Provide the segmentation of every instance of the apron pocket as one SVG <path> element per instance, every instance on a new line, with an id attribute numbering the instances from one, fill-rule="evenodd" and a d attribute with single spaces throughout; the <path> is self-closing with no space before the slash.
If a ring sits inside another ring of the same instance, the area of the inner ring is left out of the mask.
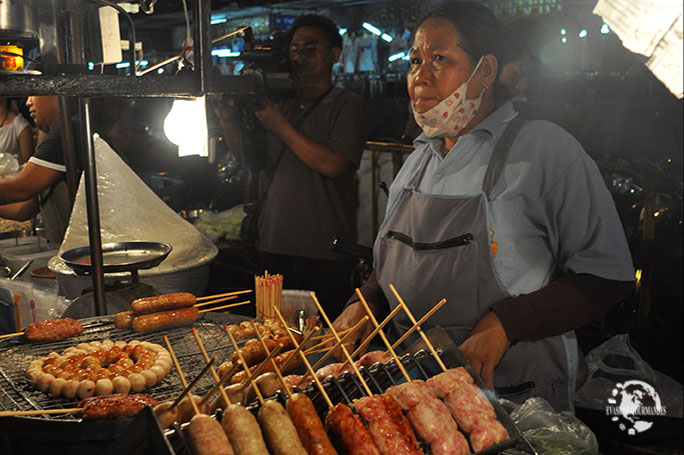
<path id="1" fill-rule="evenodd" d="M 470 244 L 473 239 L 472 234 L 468 233 L 449 239 L 437 242 L 428 243 L 416 242 L 408 235 L 394 231 L 390 231 L 385 235 L 389 238 L 397 240 L 417 251 L 434 250 L 446 249 Z"/>

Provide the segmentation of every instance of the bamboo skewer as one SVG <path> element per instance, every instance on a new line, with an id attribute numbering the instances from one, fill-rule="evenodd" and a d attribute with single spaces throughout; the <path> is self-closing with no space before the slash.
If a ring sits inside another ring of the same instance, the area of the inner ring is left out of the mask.
<path id="1" fill-rule="evenodd" d="M 218 358 L 215 356 L 209 360 L 209 361 L 202 370 L 188 385 L 172 404 L 169 409 L 175 408 L 180 402 L 190 391 L 196 384 L 213 365 Z"/>
<path id="2" fill-rule="evenodd" d="M 2 339 L 16 336 L 20 336 L 24 334 L 23 330 L 22 332 L 18 332 L 6 334 L 0 335 L 0 339 Z"/>
<path id="3" fill-rule="evenodd" d="M 446 299 L 442 299 L 415 324 L 408 330 L 392 345 L 392 349 L 396 349 L 396 347 L 400 345 L 406 338 L 412 334 L 414 330 L 422 324 L 444 304 L 446 303 Z M 401 307 L 399 305 L 397 308 Z"/>
<path id="4" fill-rule="evenodd" d="M 296 348 L 286 361 L 281 367 L 281 371 L 286 371 L 287 366 L 289 366 L 290 362 L 294 361 L 294 359 L 301 351 L 303 354 L 303 349 L 304 347 L 311 337 L 318 329 L 316 326 L 311 331 L 304 335 L 304 337 L 301 343 L 295 343 L 293 344 Z M 291 335 L 291 339 L 294 339 L 294 337 L 288 329 L 288 334 Z"/>
<path id="5" fill-rule="evenodd" d="M 331 400 L 320 381 L 316 376 L 313 370 L 311 365 L 304 354 L 300 349 L 303 344 L 299 345 L 293 335 L 288 330 L 288 334 L 293 343 L 299 350 L 299 354 L 308 371 L 311 375 L 316 384 L 320 391 L 324 399 L 328 405 L 331 410 L 333 405 Z M 278 309 L 275 310 L 276 315 L 285 328 L 287 326 L 286 322 Z"/>
<path id="6" fill-rule="evenodd" d="M 339 345 L 347 358 L 354 372 L 360 380 L 364 388 L 369 396 L 373 395 L 368 385 L 355 364 L 352 359 L 344 344 Z M 339 343 L 340 338 L 326 313 L 322 307 L 316 296 L 314 292 L 310 292 L 311 296 L 315 303 L 320 313 L 324 318 L 335 338 Z"/>
<path id="7" fill-rule="evenodd" d="M 330 341 L 330 340 L 335 337 L 328 333 L 312 337 L 311 341 L 317 340 L 321 340 L 326 339 L 323 343 Z M 338 331 L 338 334 L 342 336 L 343 335 L 351 331 L 352 329 L 353 328 L 349 328 L 341 331 Z"/>
<path id="8" fill-rule="evenodd" d="M 377 326 L 357 348 L 351 355 L 352 359 L 362 351 L 371 341 L 377 334 L 399 311 L 400 307 L 396 307 L 380 324 L 378 328 Z M 343 363 L 341 368 L 345 367 L 348 361 L 346 359 Z"/>
<path id="9" fill-rule="evenodd" d="M 220 393 L 224 402 L 225 406 L 229 406 L 231 403 L 225 391 L 221 385 L 222 383 L 213 365 L 211 365 L 209 369 L 216 383 L 220 389 Z M 204 346 L 202 341 L 195 327 L 192 327 L 192 333 L 194 338 L 205 360 L 205 362 L 209 362 L 209 357 Z M 210 396 L 208 392 L 201 401 L 202 403 L 206 401 L 206 398 Z M 211 390 L 212 394 L 214 389 Z"/>
<path id="10" fill-rule="evenodd" d="M 216 390 L 220 388 L 223 392 L 221 393 L 226 395 L 227 402 L 230 404 L 230 400 L 228 398 L 224 388 L 222 386 L 224 382 L 228 380 L 234 373 L 237 368 L 242 364 L 238 361 L 232 365 L 230 369 L 222 376 L 218 380 L 216 385 L 211 388 L 200 401 L 200 405 L 201 404 L 205 403 L 213 394 Z"/>
<path id="11" fill-rule="evenodd" d="M 328 348 L 324 346 L 330 342 L 330 341 L 334 340 L 334 335 L 329 334 L 319 336 L 319 340 L 321 336 L 326 336 L 326 339 L 309 348 L 304 351 L 306 355 L 307 354 L 314 352 L 321 349 L 328 350 Z M 360 327 L 357 327 L 358 323 L 356 325 L 338 333 L 343 339 L 347 339 L 352 334 Z M 313 339 L 318 337 L 312 337 Z"/>
<path id="12" fill-rule="evenodd" d="M 239 303 L 234 303 L 218 307 L 205 309 L 199 311 L 200 314 L 208 312 L 221 310 L 223 309 L 230 308 L 250 303 L 249 299 L 248 301 L 237 302 Z"/>
<path id="13" fill-rule="evenodd" d="M 168 336 L 164 335 L 163 339 L 171 356 L 173 362 L 179 374 L 179 376 L 184 387 L 184 389 L 188 389 L 188 384 L 179 363 L 174 351 L 170 343 Z M 195 414 L 200 414 L 200 410 L 192 397 L 191 396 L 190 402 L 193 408 Z"/>
<path id="14" fill-rule="evenodd" d="M 239 349 L 238 345 L 233 336 L 226 328 L 226 331 L 230 340 L 247 375 L 249 376 L 250 372 L 249 373 L 249 368 L 244 360 L 242 354 Z M 264 399 L 259 389 L 252 378 L 247 379 L 254 390 L 256 394 L 261 406 L 265 405 L 264 404 Z"/>
<path id="15" fill-rule="evenodd" d="M 226 301 L 231 300 L 237 299 L 238 295 L 233 295 L 235 296 L 230 296 L 223 298 L 221 298 L 200 303 L 197 303 L 193 306 L 197 308 L 209 305 Z"/>
<path id="16" fill-rule="evenodd" d="M 425 343 L 439 365 L 444 372 L 448 369 L 442 360 L 437 353 L 437 352 L 425 333 L 416 320 L 406 304 L 397 291 L 397 290 L 391 282 L 389 286 L 392 292 L 399 302 L 399 305 L 401 305 L 418 332 L 418 333 Z"/>
<path id="17" fill-rule="evenodd" d="M 250 375 L 248 371 L 248 378 L 241 382 L 242 386 L 239 390 L 242 390 L 248 386 L 250 382 L 256 379 L 262 372 L 270 360 L 280 352 L 282 347 L 281 345 L 277 345 Z M 242 357 L 241 352 L 239 355 L 240 359 Z M 247 365 L 247 371 L 249 368 Z"/>
<path id="18" fill-rule="evenodd" d="M 369 319 L 368 316 L 364 316 L 358 323 L 347 331 L 348 333 L 339 340 L 336 344 L 329 348 L 327 350 L 326 354 L 319 359 L 312 367 L 315 372 L 327 358 L 333 353 L 335 349 L 339 348 L 340 345 Z M 303 380 L 307 377 L 309 373 L 307 371 L 298 382 L 297 385 L 301 384 Z"/>
<path id="19" fill-rule="evenodd" d="M 7 411 L 0 411 L 0 417 L 11 416 L 28 416 L 32 415 L 55 414 L 63 414 L 80 412 L 84 408 L 65 408 L 63 409 L 37 410 L 29 410 Z"/>
<path id="20" fill-rule="evenodd" d="M 230 296 L 235 296 L 243 294 L 252 292 L 252 290 L 248 289 L 247 290 L 235 291 L 226 293 L 207 296 L 199 297 L 196 298 L 197 303 L 198 302 L 206 300 L 211 300 L 217 298 L 225 297 Z"/>
<path id="21" fill-rule="evenodd" d="M 387 338 L 383 331 L 380 327 L 377 321 L 363 295 L 357 287 L 356 292 L 359 297 L 362 304 L 365 310 L 370 318 L 372 323 L 379 329 L 378 333 L 385 344 L 389 350 L 397 365 L 407 381 L 411 383 L 411 379 L 404 367 L 401 361 L 394 350 L 392 349 L 391 344 Z"/>
<path id="22" fill-rule="evenodd" d="M 289 398 L 292 398 L 292 393 L 286 382 L 285 382 L 281 372 L 273 358 L 271 358 L 271 361 L 274 371 L 279 379 L 283 388 L 288 395 Z M 257 329 L 255 325 L 253 320 L 250 320 L 250 323 L 255 331 L 256 334 L 259 341 L 262 345 L 266 353 L 270 355 L 269 349 L 265 343 L 263 338 Z"/>

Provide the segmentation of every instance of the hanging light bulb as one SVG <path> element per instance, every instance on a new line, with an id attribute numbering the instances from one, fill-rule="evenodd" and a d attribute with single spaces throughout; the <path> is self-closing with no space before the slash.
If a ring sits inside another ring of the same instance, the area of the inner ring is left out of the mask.
<path id="1" fill-rule="evenodd" d="M 206 117 L 206 100 L 204 96 L 203 97 L 188 99 L 178 99 L 174 100 L 172 107 L 164 122 L 163 128 L 165 134 L 170 141 L 179 147 L 178 152 L 179 157 L 194 155 L 204 156 L 208 156 L 208 133 Z"/>

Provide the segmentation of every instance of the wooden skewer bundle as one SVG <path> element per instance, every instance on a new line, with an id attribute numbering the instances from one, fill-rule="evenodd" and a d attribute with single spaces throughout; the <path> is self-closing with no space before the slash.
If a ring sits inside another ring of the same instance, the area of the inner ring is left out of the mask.
<path id="1" fill-rule="evenodd" d="M 256 313 L 256 317 L 263 320 L 275 318 L 274 307 L 280 311 L 283 285 L 283 276 L 279 274 L 269 275 L 266 270 L 264 276 L 255 276 Z"/>

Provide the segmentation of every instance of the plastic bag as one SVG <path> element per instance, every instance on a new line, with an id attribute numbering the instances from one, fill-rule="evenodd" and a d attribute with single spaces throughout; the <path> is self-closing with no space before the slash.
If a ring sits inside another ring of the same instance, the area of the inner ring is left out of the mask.
<path id="1" fill-rule="evenodd" d="M 542 398 L 534 397 L 527 400 L 513 411 L 510 416 L 528 441 L 538 450 L 546 455 L 597 455 L 599 447 L 596 436 L 583 422 L 567 411 L 556 413 L 550 404 Z M 521 453 L 515 449 L 509 449 L 503 453 L 511 455 Z"/>
<path id="2" fill-rule="evenodd" d="M 239 205 L 218 213 L 202 213 L 199 218 L 195 221 L 194 225 L 197 229 L 215 242 L 221 239 L 230 240 L 239 240 L 241 227 L 244 218 L 246 214 L 243 209 L 243 205 Z"/>
<path id="3" fill-rule="evenodd" d="M 667 416 L 682 417 L 683 387 L 673 379 L 651 368 L 649 364 L 643 360 L 637 351 L 631 346 L 628 334 L 621 334 L 614 337 L 595 348 L 586 356 L 588 371 L 588 378 L 576 394 L 576 405 L 580 407 L 605 411 L 607 403 L 607 399 L 611 397 L 617 384 L 627 381 L 642 381 L 650 384 L 659 395 L 661 406 L 665 407 Z"/>
<path id="4" fill-rule="evenodd" d="M 42 320 L 61 317 L 69 303 L 62 297 L 58 296 L 56 282 L 48 286 L 39 286 L 26 282 L 0 278 L 0 331 L 8 333 L 18 331 L 30 323 Z M 19 304 L 19 314 L 15 310 L 15 304 Z"/>

